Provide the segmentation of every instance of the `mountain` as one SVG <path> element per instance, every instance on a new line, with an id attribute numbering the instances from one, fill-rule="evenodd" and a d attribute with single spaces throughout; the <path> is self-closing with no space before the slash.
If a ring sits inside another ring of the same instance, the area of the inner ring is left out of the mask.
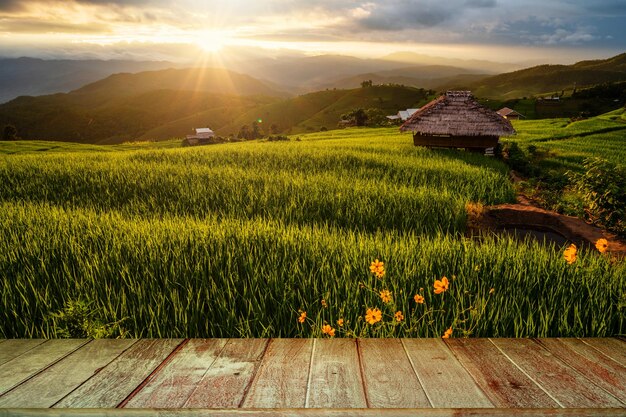
<path id="1" fill-rule="evenodd" d="M 605 83 L 622 81 L 626 81 L 626 53 L 608 59 L 600 60 L 583 61 L 570 65 L 542 65 L 485 78 L 470 85 L 475 95 L 482 97 L 497 98 L 517 98 L 566 90 Z"/>
<path id="2" fill-rule="evenodd" d="M 154 70 L 176 67 L 174 63 L 162 61 L 136 61 L 114 60 L 47 60 L 22 57 L 24 58 L 0 58 L 0 104 L 22 95 L 39 95 L 70 91 L 78 88 L 88 83 L 96 81 L 114 73 L 125 72 L 136 72 Z"/>
<path id="3" fill-rule="evenodd" d="M 300 93 L 311 92 L 327 88 L 352 88 L 358 86 L 364 79 L 379 79 L 383 83 L 394 83 L 398 80 L 407 80 L 404 84 L 424 87 L 424 81 L 436 78 L 445 78 L 462 74 L 497 74 L 502 67 L 508 71 L 515 67 L 509 64 L 501 64 L 479 61 L 465 61 L 423 56 L 412 54 L 412 60 L 404 61 L 405 56 L 389 55 L 383 59 L 367 59 L 337 55 L 324 55 L 308 57 L 296 56 L 280 57 L 272 59 L 261 59 L 245 64 L 240 64 L 239 72 L 244 72 L 256 78 L 281 85 L 290 91 Z M 417 79 L 417 83 L 412 80 Z"/>
<path id="4" fill-rule="evenodd" d="M 473 72 L 492 74 L 496 74 L 504 72 L 509 72 L 523 68 L 524 66 L 519 64 L 505 63 L 482 60 L 470 60 L 438 57 L 410 52 L 395 52 L 379 58 L 382 60 L 389 61 L 396 63 L 402 63 L 406 66 L 411 65 L 427 66 L 436 65 L 456 67 L 464 68 Z"/>
<path id="5" fill-rule="evenodd" d="M 337 80 L 323 87 L 326 88 L 355 88 L 359 86 L 363 80 L 371 80 L 376 85 L 391 84 L 406 85 L 420 88 L 435 89 L 452 84 L 464 84 L 478 81 L 490 75 L 491 74 L 480 74 L 468 69 L 441 65 L 433 65 L 429 66 L 415 66 L 405 67 L 371 73 L 366 73 L 348 77 Z"/>
<path id="6" fill-rule="evenodd" d="M 241 96 L 259 95 L 276 96 L 287 96 L 288 94 L 281 92 L 250 76 L 219 68 L 193 68 L 191 69 L 171 69 L 156 71 L 150 71 L 132 74 L 128 73 L 115 74 L 96 82 L 92 83 L 73 91 L 72 94 L 103 94 L 121 96 L 129 96 L 164 89 L 186 91 L 205 92 Z"/>
<path id="7" fill-rule="evenodd" d="M 35 97 L 23 96 L 0 105 L 0 127 L 10 123 L 16 127 L 20 136 L 25 139 L 41 139 L 93 143 L 116 143 L 137 139 L 148 131 L 173 121 L 198 116 L 176 132 L 176 136 L 183 136 L 193 127 L 226 125 L 249 109 L 276 101 L 283 94 L 250 77 L 225 70 L 203 69 L 175 70 L 170 69 L 132 74 L 117 74 L 70 92 Z"/>

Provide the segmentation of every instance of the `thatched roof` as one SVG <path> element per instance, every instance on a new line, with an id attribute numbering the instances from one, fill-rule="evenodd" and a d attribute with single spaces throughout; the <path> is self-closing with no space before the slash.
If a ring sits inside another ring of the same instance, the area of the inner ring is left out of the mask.
<path id="1" fill-rule="evenodd" d="M 411 116 L 399 129 L 404 132 L 410 131 L 426 135 L 478 136 L 506 136 L 515 133 L 510 122 L 493 111 L 479 104 L 474 98 L 469 91 L 448 91 L 446 94 L 432 101 Z"/>

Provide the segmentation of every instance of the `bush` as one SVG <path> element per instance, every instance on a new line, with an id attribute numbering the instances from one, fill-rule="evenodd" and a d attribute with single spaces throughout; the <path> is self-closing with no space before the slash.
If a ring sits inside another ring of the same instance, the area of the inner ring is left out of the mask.
<path id="1" fill-rule="evenodd" d="M 600 158 L 591 158 L 584 161 L 584 170 L 582 174 L 567 172 L 575 190 L 581 195 L 586 216 L 588 220 L 595 224 L 600 225 L 621 234 L 626 234 L 626 169 L 621 166 Z"/>
<path id="2" fill-rule="evenodd" d="M 80 300 L 76 301 L 70 300 L 65 303 L 64 308 L 60 311 L 49 315 L 48 319 L 51 323 L 57 337 L 66 338 L 108 338 L 120 336 L 124 336 L 126 332 L 120 325 L 123 320 L 113 323 L 105 324 L 99 316 L 99 311 L 93 308 L 93 304 Z"/>

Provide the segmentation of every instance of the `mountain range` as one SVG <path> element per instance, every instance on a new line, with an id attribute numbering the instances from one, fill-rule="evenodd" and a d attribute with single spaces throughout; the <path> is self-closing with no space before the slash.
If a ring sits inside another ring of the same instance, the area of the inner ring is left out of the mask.
<path id="1" fill-rule="evenodd" d="M 492 76 L 474 63 L 463 62 L 469 67 L 446 65 L 410 65 L 399 63 L 397 55 L 390 60 L 361 60 L 357 58 L 329 56 L 321 57 L 291 57 L 288 61 L 250 67 L 239 65 L 239 72 L 222 68 L 169 68 L 132 73 L 124 72 L 110 75 L 64 93 L 36 96 L 22 96 L 0 105 L 0 125 L 13 124 L 24 139 L 43 139 L 89 143 L 116 143 L 133 140 L 160 140 L 184 135 L 194 127 L 209 126 L 222 135 L 237 133 L 241 126 L 260 119 L 267 130 L 274 124 L 274 130 L 296 133 L 335 127 L 341 115 L 357 108 L 377 108 L 388 114 L 424 104 L 428 99 L 426 90 L 471 89 L 476 96 L 501 100 L 544 94 L 610 82 L 626 81 L 626 54 L 603 60 L 585 61 L 570 65 L 542 65 Z M 49 65 L 60 65 L 59 80 L 69 73 L 68 64 L 55 61 Z M 35 75 L 29 76 L 21 75 L 34 85 L 40 85 Z M 29 62 L 45 67 L 47 62 L 21 60 L 22 66 Z M 360 83 L 370 79 L 375 86 L 361 88 Z M 136 65 L 169 65 L 164 63 L 136 63 Z M 314 91 L 294 95 L 297 89 Z M 51 85 L 48 79 L 43 79 L 41 86 Z M 90 61 L 85 68 L 94 68 Z M 282 72 L 280 80 L 274 75 Z M 38 67 L 33 74 L 42 72 Z M 0 77 L 5 85 L 9 82 Z"/>

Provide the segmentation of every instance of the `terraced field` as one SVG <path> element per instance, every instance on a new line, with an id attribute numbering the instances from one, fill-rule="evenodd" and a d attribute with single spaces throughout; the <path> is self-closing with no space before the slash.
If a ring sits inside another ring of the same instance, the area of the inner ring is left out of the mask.
<path id="1" fill-rule="evenodd" d="M 64 144 L 62 149 L 31 142 L 0 145 L 0 164 L 0 337 L 109 336 L 144 337 L 299 336 L 442 336 L 447 329 L 454 336 L 608 336 L 624 333 L 624 295 L 626 291 L 626 266 L 594 252 L 581 250 L 575 264 L 565 262 L 561 248 L 496 236 L 475 240 L 464 237 L 467 203 L 497 204 L 514 200 L 514 191 L 507 177 L 508 168 L 500 161 L 462 152 L 415 148 L 410 137 L 391 129 L 352 129 L 305 135 L 298 141 L 237 143 L 182 149 L 174 142 L 103 147 Z M 375 259 L 384 262 L 383 268 L 370 265 Z"/>

